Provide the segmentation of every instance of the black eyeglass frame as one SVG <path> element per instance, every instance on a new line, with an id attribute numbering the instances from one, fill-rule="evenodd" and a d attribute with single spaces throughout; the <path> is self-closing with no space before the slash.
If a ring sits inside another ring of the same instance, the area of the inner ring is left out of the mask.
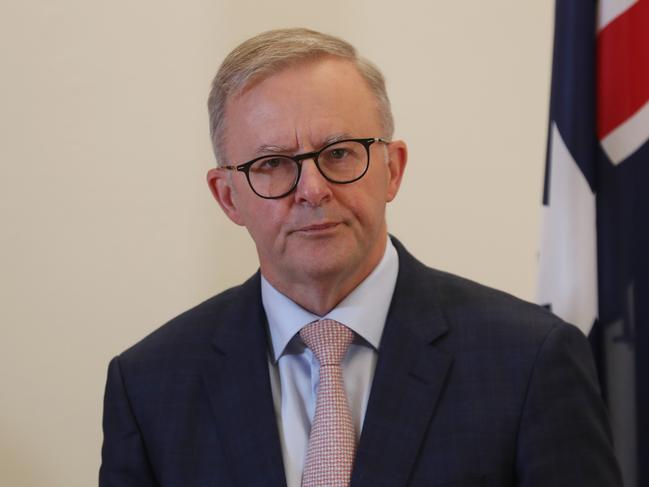
<path id="1" fill-rule="evenodd" d="M 370 146 L 374 143 L 379 142 L 389 144 L 390 141 L 380 138 L 351 138 L 334 141 L 315 151 L 292 156 L 283 154 L 261 156 L 239 165 L 231 165 L 221 166 L 220 169 L 240 171 L 244 173 L 251 189 L 258 196 L 265 199 L 277 199 L 285 197 L 295 190 L 301 177 L 302 161 L 309 159 L 313 159 L 316 166 L 321 175 L 328 181 L 337 184 L 347 184 L 352 183 L 362 178 L 367 172 L 370 162 Z M 321 153 L 330 147 L 345 142 L 356 142 L 362 144 L 365 148 L 367 156 L 367 162 L 364 170 L 360 175 L 351 180 L 345 181 L 338 181 L 326 175 L 320 167 L 318 159 Z M 272 157 L 282 157 L 294 161 L 298 168 L 294 182 L 287 191 L 277 196 L 266 196 L 261 194 L 256 191 L 252 183 L 249 175 L 251 166 L 257 161 Z"/>

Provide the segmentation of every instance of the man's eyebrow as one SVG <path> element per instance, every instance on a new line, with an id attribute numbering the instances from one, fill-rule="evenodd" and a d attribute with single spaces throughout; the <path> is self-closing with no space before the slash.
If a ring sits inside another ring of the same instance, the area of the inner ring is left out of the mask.
<path id="1" fill-rule="evenodd" d="M 261 144 L 256 148 L 255 153 L 256 155 L 271 154 L 291 154 L 295 152 L 295 148 L 290 148 L 286 146 L 271 144 Z M 349 133 L 337 133 L 329 136 L 322 140 L 318 147 L 318 149 L 327 145 L 343 140 L 353 138 Z"/>
<path id="2" fill-rule="evenodd" d="M 345 133 L 337 133 L 339 134 L 334 134 L 324 139 L 321 145 L 321 147 L 343 140 L 348 139 L 355 138 L 350 135 L 351 134 Z"/>
<path id="3" fill-rule="evenodd" d="M 292 151 L 285 146 L 281 146 L 269 144 L 260 144 L 255 150 L 255 154 L 259 155 L 267 153 L 282 154 L 286 154 Z"/>

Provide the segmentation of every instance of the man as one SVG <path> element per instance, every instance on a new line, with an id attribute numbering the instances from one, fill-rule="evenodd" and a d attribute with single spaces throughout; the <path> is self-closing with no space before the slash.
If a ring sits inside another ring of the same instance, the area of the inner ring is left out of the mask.
<path id="1" fill-rule="evenodd" d="M 301 28 L 266 32 L 243 43 L 227 57 L 216 76 L 209 99 L 211 130 L 219 167 L 208 171 L 208 182 L 215 199 L 232 222 L 246 227 L 255 243 L 261 270 L 241 286 L 232 288 L 172 320 L 110 363 L 105 403 L 103 461 L 100 473 L 100 486 L 489 486 L 621 486 L 587 341 L 581 333 L 544 310 L 483 286 L 423 266 L 386 232 L 385 207 L 398 193 L 407 158 L 405 143 L 392 139 L 393 124 L 382 75 L 342 40 Z"/>

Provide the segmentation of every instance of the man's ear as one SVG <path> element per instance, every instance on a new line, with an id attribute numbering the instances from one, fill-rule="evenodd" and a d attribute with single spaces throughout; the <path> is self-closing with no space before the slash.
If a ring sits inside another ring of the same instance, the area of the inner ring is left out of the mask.
<path id="1" fill-rule="evenodd" d="M 211 168 L 207 174 L 207 182 L 213 196 L 230 220 L 239 225 L 244 226 L 244 223 L 238 208 L 236 201 L 236 188 L 233 187 L 232 175 L 230 171 L 222 168 Z"/>
<path id="2" fill-rule="evenodd" d="M 396 140 L 389 143 L 388 148 L 388 183 L 386 197 L 386 201 L 389 202 L 393 200 L 396 196 L 400 186 L 407 162 L 407 145 L 401 140 Z"/>

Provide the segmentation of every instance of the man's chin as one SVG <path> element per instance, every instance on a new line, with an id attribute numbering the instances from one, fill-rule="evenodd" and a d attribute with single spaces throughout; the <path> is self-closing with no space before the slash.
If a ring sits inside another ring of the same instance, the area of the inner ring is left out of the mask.
<path id="1" fill-rule="evenodd" d="M 306 257 L 295 261 L 294 272 L 299 276 L 303 276 L 311 280 L 322 280 L 340 276 L 344 271 L 350 267 L 334 256 L 306 256 Z"/>

